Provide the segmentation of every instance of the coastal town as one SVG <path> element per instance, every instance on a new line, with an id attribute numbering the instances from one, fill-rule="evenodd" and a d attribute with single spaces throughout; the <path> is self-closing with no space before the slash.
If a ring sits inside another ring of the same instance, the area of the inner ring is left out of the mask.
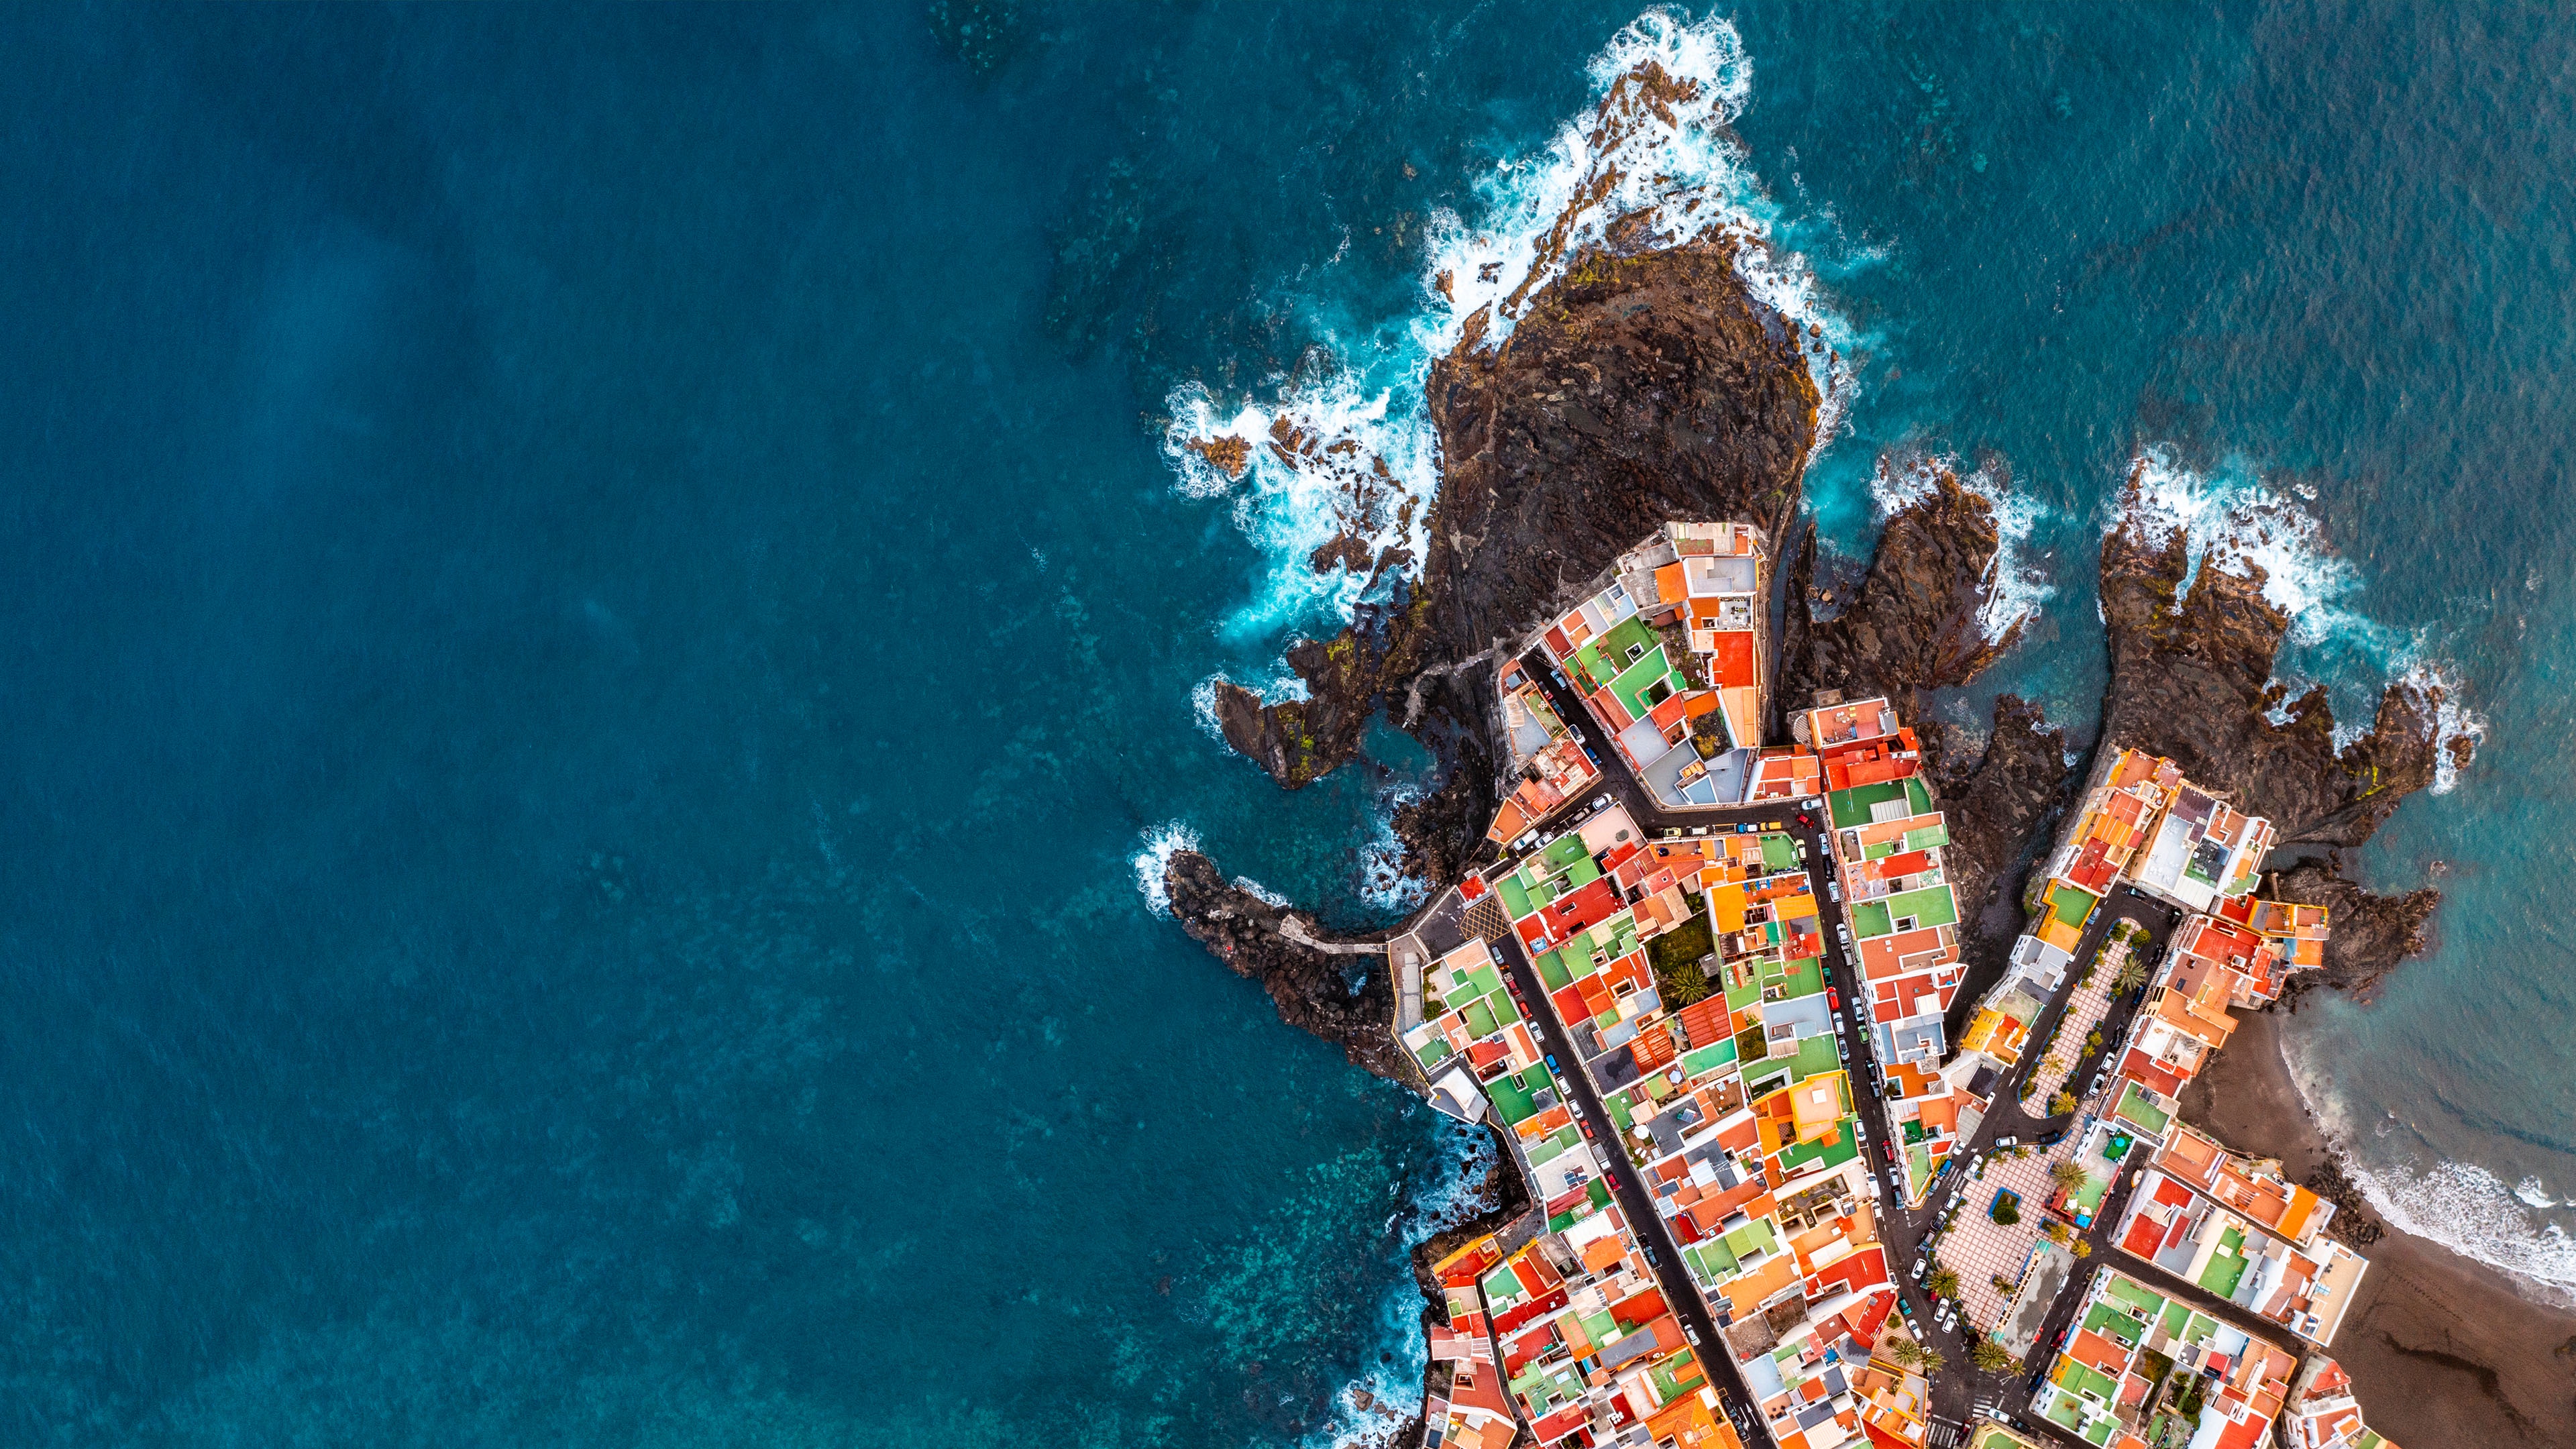
<path id="1" fill-rule="evenodd" d="M 1393 1031 L 1439 1111 L 1494 1128 L 1528 1187 L 1531 1212 L 1441 1258 L 1425 1449 L 1630 1445 L 1694 1449 L 2092 1445 L 2100 1449 L 2377 1449 L 2331 1347 L 2368 1262 L 2332 1232 L 2337 1206 L 2183 1118 L 2180 1097 L 2249 1011 L 2322 962 L 2327 911 L 2261 896 L 2274 829 L 2164 759 L 2106 740 L 2061 838 L 2031 872 L 2024 928 L 1992 983 L 1971 983 L 1945 851 L 1950 832 L 1916 732 L 1887 697 L 1766 698 L 1773 562 L 1751 524 L 1670 523 L 1638 543 L 1574 606 L 1499 657 L 1497 712 L 1514 759 L 1487 838 L 1497 858 L 1434 899 L 1385 945 L 1397 995 Z"/>

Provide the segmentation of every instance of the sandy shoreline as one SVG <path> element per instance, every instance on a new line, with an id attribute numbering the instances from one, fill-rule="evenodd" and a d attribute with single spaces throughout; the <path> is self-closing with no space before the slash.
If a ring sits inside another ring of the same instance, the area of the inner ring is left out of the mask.
<path id="1" fill-rule="evenodd" d="M 2435 1243 L 2390 1227 L 2364 1250 L 2371 1266 L 2330 1350 L 2350 1373 L 2371 1427 L 2411 1449 L 2447 1446 L 2565 1446 L 2576 1443 L 2576 1315 L 2544 1307 L 2520 1295 L 2504 1275 Z M 2281 1054 L 2282 1033 L 2298 1029 L 2284 1012 L 2247 1013 L 2226 1050 L 2185 1090 L 2182 1115 L 2238 1149 L 2281 1159 L 2291 1180 L 2302 1181 L 2332 1156 L 2332 1145 L 2304 1100 Z"/>

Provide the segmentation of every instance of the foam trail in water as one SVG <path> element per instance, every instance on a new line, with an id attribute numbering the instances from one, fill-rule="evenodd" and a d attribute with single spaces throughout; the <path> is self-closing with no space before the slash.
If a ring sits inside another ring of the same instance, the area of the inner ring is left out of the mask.
<path id="1" fill-rule="evenodd" d="M 1428 896 L 1426 884 L 1404 870 L 1405 846 L 1393 827 L 1395 812 L 1422 799 L 1422 787 L 1407 782 L 1386 790 L 1378 801 L 1370 837 L 1360 850 L 1360 895 L 1367 904 L 1388 918 L 1407 916 Z"/>
<path id="2" fill-rule="evenodd" d="M 1202 847 L 1199 834 L 1183 822 L 1174 819 L 1144 833 L 1143 847 L 1132 861 L 1138 888 L 1151 912 L 1157 916 L 1170 917 L 1171 904 L 1166 883 L 1166 870 L 1172 855 L 1181 850 L 1197 851 Z"/>
<path id="3" fill-rule="evenodd" d="M 1370 1449 L 1384 1445 L 1424 1407 L 1421 1386 L 1428 1350 L 1420 1319 L 1422 1301 L 1417 1287 L 1408 1278 L 1391 1290 L 1378 1312 L 1378 1350 L 1386 1358 L 1346 1385 L 1334 1398 L 1334 1414 L 1326 1426 L 1306 1440 L 1304 1449 Z M 1434 1123 L 1434 1167 L 1420 1175 L 1408 1206 L 1390 1225 L 1408 1249 L 1466 1221 L 1490 1206 L 1480 1189 L 1495 1166 L 1495 1146 L 1489 1134 L 1442 1117 Z"/>
<path id="4" fill-rule="evenodd" d="M 1225 623 L 1226 634 L 1244 641 L 1320 618 L 1347 619 L 1357 602 L 1411 575 L 1422 557 L 1438 474 L 1437 441 L 1422 398 L 1429 367 L 1473 332 L 1489 345 L 1508 335 L 1536 293 L 1617 223 L 1653 245 L 1722 238 L 1736 241 L 1736 267 L 1753 295 L 1789 321 L 1820 389 L 1819 447 L 1838 433 L 1853 387 L 1842 360 L 1858 340 L 1849 324 L 1823 302 L 1813 271 L 1802 257 L 1774 243 L 1782 218 L 1727 126 L 1743 108 L 1753 74 L 1738 33 L 1726 20 L 1653 9 L 1622 29 L 1590 64 L 1595 104 L 1563 125 L 1542 153 L 1501 163 L 1477 186 L 1478 214 L 1472 221 L 1442 209 L 1427 224 L 1422 309 L 1369 328 L 1325 328 L 1324 359 L 1309 359 L 1270 406 L 1223 404 L 1199 383 L 1184 384 L 1169 397 L 1165 446 L 1184 494 L 1236 497 L 1235 519 L 1268 559 L 1256 598 Z M 1311 562 L 1329 545 L 1334 566 L 1319 574 Z"/>

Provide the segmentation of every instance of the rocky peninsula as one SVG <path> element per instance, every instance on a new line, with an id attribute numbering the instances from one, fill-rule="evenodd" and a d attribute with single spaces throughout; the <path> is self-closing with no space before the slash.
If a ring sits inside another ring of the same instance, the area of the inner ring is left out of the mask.
<path id="1" fill-rule="evenodd" d="M 1309 697 L 1275 705 L 1231 684 L 1218 687 L 1217 713 L 1228 743 L 1295 790 L 1355 757 L 1367 722 L 1382 710 L 1438 756 L 1442 785 L 1398 818 L 1410 870 L 1436 892 L 1493 857 L 1482 831 L 1509 784 L 1495 689 L 1500 652 L 1597 582 L 1641 530 L 1688 517 L 1749 520 L 1788 564 L 1779 574 L 1774 730 L 1820 689 L 1885 694 L 1919 727 L 1925 770 L 1952 806 L 1949 860 L 1969 978 L 1960 1013 L 1994 980 L 2024 916 L 2023 888 L 2107 740 L 2170 758 L 2240 808 L 2278 822 L 2280 849 L 2266 895 L 2330 907 L 2335 926 L 2324 967 L 2297 986 L 2365 992 L 2423 943 L 2439 897 L 2431 887 L 2379 897 L 2344 876 L 2338 852 L 2362 845 L 2406 796 L 2433 783 L 2442 749 L 2439 688 L 2411 681 L 2388 685 L 2369 731 L 2339 749 L 2323 688 L 2290 699 L 2271 676 L 2291 620 L 2266 597 L 2259 567 L 2198 566 L 2181 531 L 2160 526 L 2131 489 L 2099 555 L 2108 670 L 2098 727 L 2083 735 L 2010 694 L 1996 700 L 1981 742 L 1939 725 L 1935 700 L 1972 682 L 2015 644 L 2019 626 L 1990 627 L 1999 532 L 1994 504 L 1939 462 L 1890 460 L 1920 475 L 1911 500 L 1891 513 L 1849 597 L 1827 603 L 1813 526 L 1799 532 L 1803 472 L 1815 443 L 1820 398 L 1794 325 L 1751 295 L 1736 268 L 1736 239 L 1624 251 L 1616 240 L 1571 259 L 1498 345 L 1473 325 L 1427 384 L 1445 466 L 1418 574 L 1332 639 L 1300 641 L 1287 654 Z M 1355 1064 L 1420 1089 L 1421 1072 L 1388 1033 L 1397 988 L 1372 940 L 1339 940 L 1226 878 L 1211 860 L 1182 851 L 1166 867 L 1173 913 L 1192 936 L 1270 995 L 1283 1019 L 1340 1044 Z M 2364 1404 L 2388 1432 L 2407 1438 L 2406 1410 L 2365 1381 Z M 1497 1182 L 1486 1226 L 1519 1215 L 1527 1192 Z M 2493 1282 L 2458 1271 L 2448 1292 L 2495 1294 Z M 1355 568 L 1365 557 L 1327 548 L 1316 568 Z"/>

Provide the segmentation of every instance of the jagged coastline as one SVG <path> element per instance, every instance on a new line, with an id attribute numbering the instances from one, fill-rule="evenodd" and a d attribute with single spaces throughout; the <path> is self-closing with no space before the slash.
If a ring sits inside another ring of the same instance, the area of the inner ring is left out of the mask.
<path id="1" fill-rule="evenodd" d="M 1367 722 L 1382 708 L 1435 751 L 1444 783 L 1398 814 L 1409 869 L 1437 891 L 1491 855 L 1482 833 L 1495 805 L 1502 748 L 1493 690 L 1496 650 L 1562 608 L 1642 531 L 1671 518 L 1752 519 L 1781 558 L 1798 516 L 1819 399 L 1789 324 L 1753 297 L 1736 271 L 1732 241 L 1585 255 L 1537 295 L 1523 323 L 1498 347 L 1471 332 L 1431 373 L 1429 403 L 1446 459 L 1420 578 L 1328 641 L 1301 640 L 1288 655 L 1309 697 L 1277 704 L 1220 683 L 1215 707 L 1227 741 L 1294 790 L 1354 757 Z M 2424 944 L 2440 896 L 2433 888 L 2376 896 L 2341 874 L 2338 851 L 2363 844 L 2404 798 L 2466 759 L 2467 743 L 2440 737 L 2441 691 L 2411 680 L 2387 687 L 2368 733 L 2340 749 L 2323 689 L 2289 700 L 2271 675 L 2291 620 L 2265 597 L 2262 570 L 2194 559 L 2187 540 L 2139 507 L 2135 478 L 2100 552 L 2108 673 L 2099 728 L 2083 751 L 2034 703 L 2006 694 L 1974 754 L 1928 707 L 1931 696 L 1969 684 L 2015 644 L 2019 624 L 1993 628 L 1994 566 L 2003 543 L 1993 502 L 1936 460 L 1905 460 L 1921 485 L 1887 519 L 1860 583 L 1843 607 L 1823 612 L 1812 526 L 1789 557 L 1774 716 L 1825 689 L 1890 695 L 1919 728 L 1928 771 L 1953 814 L 1949 859 L 1970 972 L 1961 1011 L 1993 980 L 2021 923 L 2023 883 L 2078 793 L 2104 739 L 2163 755 L 2280 827 L 2283 846 L 2315 853 L 2276 872 L 2267 888 L 2280 898 L 2329 904 L 2337 922 L 2326 965 L 2286 997 L 2326 986 L 2364 993 Z M 1339 1045 L 1354 1064 L 1419 1091 L 1427 1085 L 1391 1033 L 1396 990 L 1377 938 L 1324 938 L 1308 920 L 1226 879 L 1212 860 L 1184 850 L 1165 865 L 1172 912 L 1188 933 L 1270 996 L 1283 1019 Z M 1529 1194 L 1501 1155 L 1476 1226 L 1489 1229 L 1525 1213 Z"/>

